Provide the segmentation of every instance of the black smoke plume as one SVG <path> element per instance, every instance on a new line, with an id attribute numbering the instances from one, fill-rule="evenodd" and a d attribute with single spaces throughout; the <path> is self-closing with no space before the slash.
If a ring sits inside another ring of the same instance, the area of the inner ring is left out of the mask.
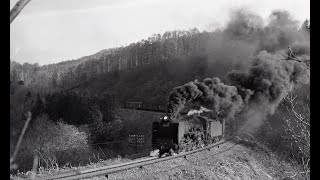
<path id="1" fill-rule="evenodd" d="M 208 43 L 207 49 L 208 57 L 208 62 L 215 64 L 219 64 L 223 63 L 226 67 L 230 67 L 236 65 L 239 67 L 233 67 L 245 71 L 247 71 L 251 64 L 254 56 L 255 56 L 260 52 L 264 50 L 270 53 L 276 53 L 280 50 L 286 50 L 288 46 L 295 47 L 294 51 L 300 51 L 305 54 L 309 54 L 310 44 L 310 36 L 309 32 L 302 30 L 298 30 L 301 26 L 298 21 L 293 19 L 287 11 L 274 11 L 265 22 L 262 17 L 261 17 L 251 12 L 244 10 L 236 10 L 231 15 L 231 19 L 223 29 L 215 31 L 212 39 Z M 230 68 L 226 68 L 224 69 L 230 72 Z M 219 75 L 222 79 L 223 74 Z M 213 65 L 211 69 L 215 68 Z"/>
<path id="2" fill-rule="evenodd" d="M 168 112 L 175 118 L 188 102 L 201 104 L 200 105 L 212 110 L 221 117 L 234 119 L 235 115 L 243 122 L 240 131 L 252 133 L 263 124 L 264 120 L 268 115 L 272 115 L 283 99 L 295 85 L 309 83 L 309 71 L 308 62 L 310 62 L 310 36 L 304 31 L 299 29 L 299 25 L 298 21 L 292 19 L 288 13 L 284 11 L 276 11 L 271 14 L 268 22 L 264 23 L 261 17 L 242 10 L 234 13 L 226 28 L 216 34 L 216 42 L 209 44 L 209 50 L 211 47 L 213 56 L 232 56 L 237 58 L 230 58 L 245 64 L 246 68 L 230 71 L 226 76 L 226 84 L 222 83 L 219 78 L 205 79 L 202 83 L 196 80 L 173 89 L 169 96 Z M 224 48 L 230 45 L 233 49 Z M 223 59 L 214 59 L 217 61 L 223 61 Z"/>
<path id="3" fill-rule="evenodd" d="M 169 96 L 169 100 L 168 111 L 173 117 L 177 117 L 178 113 L 184 108 L 185 104 L 189 102 L 198 104 L 214 111 L 219 117 L 233 118 L 236 113 L 240 112 L 251 93 L 249 91 L 244 93 L 246 97 L 242 98 L 242 96 L 238 94 L 237 88 L 235 86 L 231 86 L 221 83 L 219 78 L 208 78 L 201 82 L 197 80 L 193 81 L 173 89 Z"/>
<path id="4" fill-rule="evenodd" d="M 252 132 L 262 125 L 266 117 L 273 114 L 283 99 L 296 84 L 304 83 L 309 83 L 309 71 L 305 62 L 301 62 L 294 60 L 286 59 L 286 54 L 279 52 L 276 54 L 272 54 L 262 51 L 255 58 L 248 72 L 232 71 L 227 76 L 230 84 L 236 86 L 239 91 L 247 91 L 249 90 L 254 93 L 250 96 L 248 103 L 242 113 L 242 118 L 246 121 L 240 130 L 247 132 Z"/>
<path id="5" fill-rule="evenodd" d="M 232 13 L 231 19 L 226 28 L 224 29 L 223 34 L 224 40 L 227 41 L 231 40 L 234 41 L 240 41 L 242 45 L 248 44 L 248 45 L 256 47 L 254 53 L 256 53 L 265 50 L 268 52 L 275 52 L 279 50 L 287 48 L 287 46 L 298 42 L 303 43 L 307 43 L 309 40 L 306 35 L 306 32 L 296 30 L 300 27 L 299 22 L 293 19 L 288 12 L 284 11 L 274 11 L 269 17 L 268 22 L 263 22 L 263 19 L 259 16 L 244 10 L 239 10 Z"/>

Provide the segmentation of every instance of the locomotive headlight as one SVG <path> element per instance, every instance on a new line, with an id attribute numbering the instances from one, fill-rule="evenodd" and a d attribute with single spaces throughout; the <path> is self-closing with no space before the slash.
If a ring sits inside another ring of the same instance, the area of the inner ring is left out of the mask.
<path id="1" fill-rule="evenodd" d="M 167 120 L 169 118 L 166 116 L 164 116 L 164 120 Z"/>

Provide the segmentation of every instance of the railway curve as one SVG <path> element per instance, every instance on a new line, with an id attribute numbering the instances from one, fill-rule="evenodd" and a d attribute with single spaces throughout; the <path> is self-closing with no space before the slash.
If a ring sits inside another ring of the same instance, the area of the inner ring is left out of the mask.
<path id="1" fill-rule="evenodd" d="M 234 135 L 232 136 L 219 142 L 200 148 L 187 152 L 183 152 L 178 154 L 174 156 L 169 156 L 161 158 L 156 157 L 152 157 L 144 159 L 129 162 L 102 167 L 94 169 L 91 169 L 74 172 L 48 177 L 34 178 L 37 180 L 73 180 L 92 177 L 105 175 L 107 178 L 109 174 L 111 174 L 120 171 L 122 171 L 134 168 L 141 167 L 152 164 L 177 158 L 186 158 L 187 155 L 189 155 L 206 150 L 210 150 L 212 148 L 223 144 L 231 140 L 236 136 Z"/>

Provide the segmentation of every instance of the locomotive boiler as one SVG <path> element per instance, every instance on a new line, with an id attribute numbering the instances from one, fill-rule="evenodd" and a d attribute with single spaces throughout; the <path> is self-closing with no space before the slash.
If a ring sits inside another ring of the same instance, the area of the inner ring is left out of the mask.
<path id="1" fill-rule="evenodd" d="M 173 119 L 168 116 L 162 117 L 160 122 L 154 122 L 152 128 L 152 146 L 153 150 L 158 149 L 159 151 L 159 157 L 167 151 L 171 156 L 175 153 L 185 152 L 189 151 L 215 143 L 221 140 L 225 132 L 225 126 L 224 119 L 215 119 L 204 116 L 194 114 L 191 116 L 187 116 L 183 118 L 177 119 Z"/>

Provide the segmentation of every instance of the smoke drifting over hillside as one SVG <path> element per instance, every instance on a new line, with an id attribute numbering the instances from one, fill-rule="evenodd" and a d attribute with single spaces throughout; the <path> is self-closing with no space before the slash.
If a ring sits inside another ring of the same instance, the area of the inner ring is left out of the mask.
<path id="1" fill-rule="evenodd" d="M 299 50 L 305 49 L 304 53 L 309 53 L 307 49 L 310 49 L 310 35 L 304 31 L 298 31 L 301 25 L 298 21 L 294 20 L 286 11 L 274 11 L 269 17 L 267 21 L 263 21 L 261 17 L 245 10 L 240 10 L 232 12 L 231 16 L 231 20 L 229 21 L 224 29 L 215 32 L 214 39 L 208 43 L 208 47 L 207 49 L 209 56 L 209 61 L 214 62 L 221 62 L 235 64 L 239 64 L 242 70 L 247 70 L 247 68 L 252 61 L 254 56 L 261 51 L 265 50 L 270 53 L 276 53 L 276 51 L 285 49 L 289 46 L 299 46 Z"/>
<path id="2" fill-rule="evenodd" d="M 298 22 L 292 19 L 288 13 L 284 11 L 276 11 L 271 14 L 268 22 L 264 23 L 261 17 L 251 13 L 242 10 L 233 13 L 231 20 L 228 24 L 225 29 L 217 33 L 216 42 L 209 44 L 209 50 L 212 49 L 211 53 L 212 57 L 221 57 L 234 56 L 233 60 L 246 65 L 247 67 L 229 72 L 226 77 L 228 85 L 222 83 L 218 78 L 206 79 L 202 82 L 194 81 L 181 86 L 177 87 L 170 93 L 169 98 L 168 112 L 175 117 L 187 102 L 198 103 L 212 110 L 221 117 L 234 119 L 236 115 L 243 124 L 239 131 L 252 133 L 263 124 L 263 120 L 269 115 L 273 114 L 280 103 L 290 90 L 296 85 L 302 83 L 309 83 L 309 70 L 306 62 L 310 61 L 310 37 L 305 30 L 298 30 L 299 26 Z M 223 61 L 223 59 L 216 58 L 215 61 Z M 232 49 L 224 48 L 227 46 L 234 48 Z"/>
<path id="3" fill-rule="evenodd" d="M 231 20 L 226 27 L 223 32 L 224 40 L 242 41 L 251 46 L 255 47 L 255 52 L 259 52 L 265 50 L 269 52 L 275 52 L 281 49 L 287 48 L 288 46 L 298 42 L 305 43 L 310 40 L 306 36 L 305 32 L 301 31 L 296 31 L 300 26 L 299 22 L 291 18 L 287 11 L 276 11 L 272 13 L 269 17 L 268 22 L 263 22 L 262 18 L 252 13 L 245 11 L 241 10 L 233 13 Z"/>

